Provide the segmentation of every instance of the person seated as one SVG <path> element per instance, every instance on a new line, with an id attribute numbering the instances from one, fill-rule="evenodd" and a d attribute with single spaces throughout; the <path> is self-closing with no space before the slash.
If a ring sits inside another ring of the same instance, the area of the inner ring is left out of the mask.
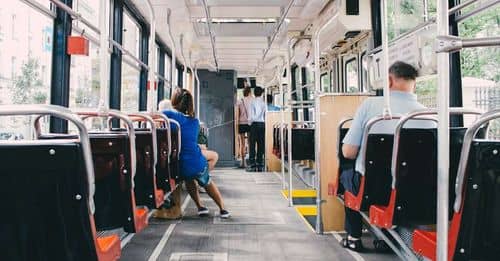
<path id="1" fill-rule="evenodd" d="M 279 111 L 281 110 L 280 107 L 277 106 L 273 104 L 273 96 L 271 94 L 267 94 L 266 98 L 267 104 L 267 111 Z"/>
<path id="2" fill-rule="evenodd" d="M 220 213 L 220 217 L 225 219 L 230 217 L 230 213 L 225 209 L 222 197 L 216 185 L 211 179 L 209 172 L 214 169 L 218 157 L 217 153 L 206 150 L 201 150 L 197 142 L 200 125 L 199 120 L 195 118 L 194 109 L 194 100 L 192 94 L 186 89 L 176 88 L 171 99 L 172 105 L 175 110 L 164 110 L 163 112 L 167 117 L 177 121 L 180 125 L 181 133 L 181 137 L 180 168 L 181 176 L 185 181 L 188 192 L 198 208 L 198 215 L 205 216 L 209 214 L 209 210 L 202 203 L 200 197 L 198 188 L 196 183 L 205 189 L 210 197 L 213 199 L 219 208 Z"/>
<path id="3" fill-rule="evenodd" d="M 360 185 L 360 177 L 359 170 L 363 169 L 358 153 L 361 146 L 365 126 L 368 121 L 373 118 L 381 115 L 384 107 L 384 97 L 373 97 L 365 100 L 355 114 L 350 128 L 343 141 L 342 152 L 345 158 L 352 159 L 356 159 L 355 169 L 346 170 L 340 174 L 340 182 L 346 191 L 349 191 L 355 195 L 358 193 Z M 419 103 L 414 93 L 418 74 L 417 70 L 412 66 L 403 62 L 399 61 L 391 65 L 389 70 L 390 107 L 393 114 L 405 114 L 417 110 L 425 109 L 425 106 Z M 346 219 L 345 217 L 345 229 L 348 235 L 342 241 L 343 247 L 356 251 L 362 251 L 364 248 L 360 239 L 362 234 L 362 218 L 360 213 L 345 206 Z M 382 121 L 378 123 L 372 128 L 371 133 L 390 134 L 394 133 L 397 122 L 395 119 L 388 121 Z M 431 128 L 435 127 L 434 123 L 426 121 L 417 121 L 408 123 L 411 127 Z"/>

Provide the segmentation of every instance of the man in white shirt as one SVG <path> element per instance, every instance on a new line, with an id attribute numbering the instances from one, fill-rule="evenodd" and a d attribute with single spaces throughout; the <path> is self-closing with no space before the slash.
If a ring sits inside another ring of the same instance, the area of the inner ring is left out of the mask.
<path id="1" fill-rule="evenodd" d="M 359 149 L 362 145 L 362 137 L 365 130 L 366 123 L 371 119 L 382 114 L 384 103 L 384 97 L 373 97 L 365 100 L 355 114 L 350 128 L 343 141 L 342 152 L 345 158 L 352 159 L 356 159 L 356 163 L 355 170 L 346 170 L 341 174 L 340 181 L 346 190 L 354 194 L 358 193 L 360 185 L 360 172 L 363 168 L 362 163 L 358 154 Z M 417 101 L 417 97 L 414 93 L 418 74 L 417 70 L 412 66 L 403 62 L 397 61 L 389 69 L 390 106 L 393 114 L 405 114 L 417 110 L 426 108 Z M 345 229 L 348 235 L 342 242 L 343 246 L 354 251 L 363 251 L 363 246 L 360 239 L 362 230 L 362 220 L 359 213 L 345 206 L 346 215 L 345 224 Z M 398 120 L 391 120 L 389 121 L 382 121 L 375 124 L 369 133 L 389 134 L 393 134 Z M 429 121 L 410 121 L 405 127 L 434 128 L 435 124 Z"/>
<path id="2" fill-rule="evenodd" d="M 255 98 L 251 101 L 250 108 L 249 123 L 250 121 L 250 136 L 249 151 L 250 157 L 249 161 L 250 165 L 247 171 L 263 171 L 264 165 L 263 159 L 265 147 L 265 122 L 266 104 L 263 99 L 262 96 L 264 90 L 260 87 L 254 87 L 254 94 Z M 257 144 L 257 150 L 255 147 Z"/>

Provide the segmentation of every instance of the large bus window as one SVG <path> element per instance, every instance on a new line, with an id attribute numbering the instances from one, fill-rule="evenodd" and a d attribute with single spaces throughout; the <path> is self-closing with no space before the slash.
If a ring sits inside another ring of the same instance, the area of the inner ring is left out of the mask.
<path id="1" fill-rule="evenodd" d="M 355 58 L 351 58 L 353 59 L 348 60 L 345 65 L 345 86 L 346 92 L 351 93 L 360 92 L 359 84 L 358 71 L 358 66 L 357 59 Z"/>
<path id="2" fill-rule="evenodd" d="M 171 79 L 171 58 L 166 53 L 165 55 L 165 79 L 171 83 L 165 83 L 165 98 L 170 98 L 171 88 L 170 90 L 172 80 Z"/>
<path id="3" fill-rule="evenodd" d="M 98 28 L 99 26 L 99 18 L 100 4 L 100 0 L 73 0 L 73 9 L 76 9 L 77 12 L 81 14 L 83 18 L 92 23 L 92 25 Z M 73 22 L 79 27 L 85 30 L 86 33 L 89 33 L 97 39 L 99 39 L 99 34 L 86 26 L 84 23 L 80 23 L 76 20 Z"/>
<path id="4" fill-rule="evenodd" d="M 21 1 L 4 1 L 0 7 L 0 104 L 48 104 L 50 100 L 50 91 L 53 39 L 53 19 L 27 5 Z M 13 135 L 4 135 L 1 137 L 22 138 L 32 138 L 31 128 L 32 124 L 30 117 L 3 117 L 0 121 L 0 129 Z"/>
<path id="5" fill-rule="evenodd" d="M 416 92 L 418 101 L 428 108 L 436 108 L 437 106 L 437 75 L 433 75 L 423 78 L 419 78 L 417 79 L 416 88 Z"/>
<path id="6" fill-rule="evenodd" d="M 139 108 L 139 87 L 140 69 L 138 66 L 134 66 L 135 62 L 127 56 L 123 56 L 122 69 L 121 110 L 126 111 L 137 111 Z M 124 12 L 123 35 L 123 47 L 130 52 L 137 58 L 139 57 L 139 51 L 140 29 L 131 16 L 126 12 Z"/>
<path id="7" fill-rule="evenodd" d="M 89 56 L 83 56 L 75 55 L 71 57 L 70 80 L 70 108 L 97 108 L 100 98 L 100 71 L 99 46 L 91 41 L 89 52 Z"/>
<path id="8" fill-rule="evenodd" d="M 462 87 L 463 107 L 475 107 L 486 111 L 500 108 L 500 48 L 496 47 L 489 47 L 487 48 L 477 48 L 463 49 L 460 53 L 461 59 Z M 459 23 L 459 33 L 461 37 L 468 38 L 497 37 L 500 33 L 500 5 L 497 5 L 486 10 Z M 491 138 L 500 139 L 500 121 L 495 121 L 490 124 Z M 469 122 L 466 118 L 465 123 Z"/>
<path id="9" fill-rule="evenodd" d="M 417 1 L 413 0 L 391 0 L 387 1 L 388 15 L 388 35 L 389 41 L 394 39 L 403 34 L 411 30 L 417 26 L 425 22 L 424 0 Z M 436 16 L 436 0 L 427 0 L 427 10 L 428 20 Z"/>
<path id="10" fill-rule="evenodd" d="M 328 72 L 321 75 L 321 88 L 323 92 L 331 92 L 331 83 L 330 72 Z"/>

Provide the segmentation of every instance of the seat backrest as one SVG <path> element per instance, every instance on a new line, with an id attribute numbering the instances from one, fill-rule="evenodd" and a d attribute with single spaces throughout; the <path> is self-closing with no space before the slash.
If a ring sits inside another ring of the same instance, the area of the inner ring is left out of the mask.
<path id="1" fill-rule="evenodd" d="M 69 141 L 64 143 L 57 143 L 46 145 L 19 144 L 15 145 L 0 145 L 0 204 L 3 209 L 0 219 L 0 241 L 2 260 L 73 260 L 77 261 L 92 260 L 97 260 L 96 252 L 90 220 L 90 214 L 87 200 L 89 193 L 89 187 L 81 145 L 76 142 Z"/>
<path id="2" fill-rule="evenodd" d="M 338 138 L 337 155 L 339 163 L 339 174 L 346 170 L 350 169 L 354 169 L 355 160 L 345 158 L 342 152 L 343 140 L 349 130 L 349 128 L 340 128 L 339 131 Z"/>
<path id="3" fill-rule="evenodd" d="M 465 183 L 465 192 L 462 218 L 459 231 L 457 244 L 455 251 L 454 260 L 497 260 L 500 255 L 500 149 L 500 141 L 491 141 L 483 140 L 481 141 L 473 141 L 468 160 Z"/>
<path id="4" fill-rule="evenodd" d="M 135 232 L 134 218 L 135 205 L 132 188 L 132 176 L 130 153 L 130 144 L 128 135 L 123 133 L 116 134 L 91 134 L 90 138 L 94 164 L 96 189 L 95 200 L 96 210 L 94 216 L 97 230 L 109 230 L 123 227 L 128 232 Z"/>
<path id="5" fill-rule="evenodd" d="M 138 205 L 148 206 L 150 208 L 155 208 L 156 204 L 154 195 L 155 187 L 155 171 L 153 151 L 153 146 L 152 134 L 149 130 L 145 131 L 140 131 L 136 130 L 136 140 L 135 138 L 136 149 L 137 167 L 134 179 L 134 188 L 136 203 Z"/>
<path id="6" fill-rule="evenodd" d="M 396 164 L 396 182 L 395 186 L 397 193 L 396 204 L 396 208 L 394 212 L 393 224 L 397 225 L 420 224 L 430 224 L 435 223 L 437 182 L 437 129 L 402 129 L 400 133 Z"/>
<path id="7" fill-rule="evenodd" d="M 169 158 L 168 160 L 169 154 L 169 141 L 168 137 L 169 133 L 168 129 L 164 128 L 157 128 L 157 151 L 158 155 L 157 159 L 158 159 L 156 170 L 156 177 L 157 188 L 161 189 L 165 192 L 171 191 L 170 184 L 170 177 Z"/>
<path id="8" fill-rule="evenodd" d="M 178 142 L 179 132 L 177 128 L 171 128 L 171 137 L 172 147 L 170 165 L 170 170 L 171 178 L 173 178 L 178 181 L 181 179 L 179 165 L 179 161 L 178 152 L 181 150 L 180 145 Z"/>
<path id="9" fill-rule="evenodd" d="M 361 210 L 367 210 L 371 204 L 381 205 L 387 205 L 390 196 L 392 179 L 391 170 L 391 163 L 393 142 L 394 136 L 391 134 L 368 134 L 365 164 L 365 185 L 362 205 Z"/>
<path id="10" fill-rule="evenodd" d="M 292 160 L 315 160 L 315 129 L 297 128 L 292 128 Z"/>

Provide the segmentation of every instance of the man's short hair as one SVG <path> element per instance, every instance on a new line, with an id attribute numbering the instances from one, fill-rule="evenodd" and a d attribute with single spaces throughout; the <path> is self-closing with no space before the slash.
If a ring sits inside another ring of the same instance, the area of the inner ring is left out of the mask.
<path id="1" fill-rule="evenodd" d="M 258 97 L 262 96 L 263 92 L 264 91 L 262 87 L 256 86 L 254 89 L 254 94 L 257 98 Z"/>
<path id="2" fill-rule="evenodd" d="M 401 61 L 397 61 L 391 65 L 389 69 L 389 73 L 393 75 L 394 77 L 407 80 L 415 80 L 418 76 L 418 72 L 416 68 L 411 65 Z"/>

